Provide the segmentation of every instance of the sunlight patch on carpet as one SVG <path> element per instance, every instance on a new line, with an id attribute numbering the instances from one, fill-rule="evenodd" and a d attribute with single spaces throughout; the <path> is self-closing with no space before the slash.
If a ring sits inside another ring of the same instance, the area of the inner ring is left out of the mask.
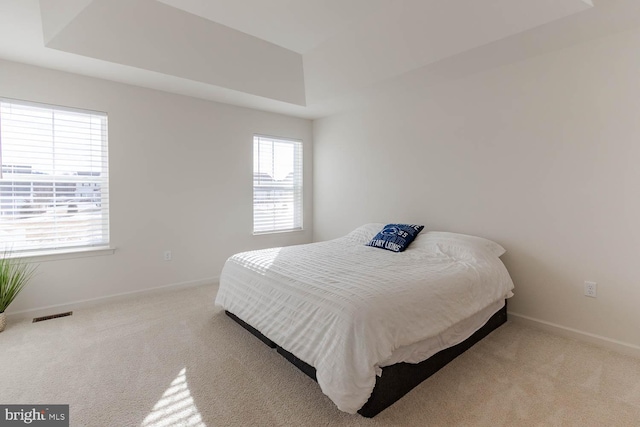
<path id="1" fill-rule="evenodd" d="M 183 368 L 172 382 L 169 388 L 165 391 L 160 399 L 154 406 L 152 410 L 142 423 L 140 427 L 168 427 L 177 426 L 206 427 L 190 393 L 186 379 L 186 368 Z"/>

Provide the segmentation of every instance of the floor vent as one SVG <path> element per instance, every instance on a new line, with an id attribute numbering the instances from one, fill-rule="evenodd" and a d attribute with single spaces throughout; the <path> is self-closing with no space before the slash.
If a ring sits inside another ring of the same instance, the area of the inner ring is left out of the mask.
<path id="1" fill-rule="evenodd" d="M 40 317 L 34 318 L 33 319 L 32 323 L 34 323 L 52 319 L 64 317 L 71 316 L 73 312 L 71 312 L 73 311 L 55 314 L 47 316 Z"/>

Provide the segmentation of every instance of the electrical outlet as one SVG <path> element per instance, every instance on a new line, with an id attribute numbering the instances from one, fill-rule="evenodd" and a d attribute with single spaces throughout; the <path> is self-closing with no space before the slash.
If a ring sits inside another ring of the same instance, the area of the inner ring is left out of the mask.
<path id="1" fill-rule="evenodd" d="M 584 284 L 584 295 L 590 297 L 596 298 L 597 296 L 597 282 L 585 281 Z"/>
<path id="2" fill-rule="evenodd" d="M 169 250 L 168 250 L 164 252 L 164 260 L 167 261 L 171 261 L 172 259 L 172 252 Z"/>

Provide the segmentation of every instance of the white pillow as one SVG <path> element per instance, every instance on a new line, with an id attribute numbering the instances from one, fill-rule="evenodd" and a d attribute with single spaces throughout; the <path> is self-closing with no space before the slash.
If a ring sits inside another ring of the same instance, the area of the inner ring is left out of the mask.
<path id="1" fill-rule="evenodd" d="M 442 232 L 428 231 L 417 236 L 411 246 L 415 248 L 424 248 L 434 244 L 464 248 L 483 251 L 488 251 L 499 257 L 507 251 L 499 244 L 490 240 L 480 237 L 462 234 L 447 232 Z"/>
<path id="2" fill-rule="evenodd" d="M 360 243 L 364 244 L 369 242 L 386 224 L 380 223 L 370 223 L 361 226 L 357 228 L 345 236 L 345 237 Z"/>

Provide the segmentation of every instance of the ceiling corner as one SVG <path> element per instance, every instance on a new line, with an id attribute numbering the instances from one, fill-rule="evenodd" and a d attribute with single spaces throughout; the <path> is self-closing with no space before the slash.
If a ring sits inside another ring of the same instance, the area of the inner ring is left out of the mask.
<path id="1" fill-rule="evenodd" d="M 44 43 L 46 45 L 62 30 L 82 12 L 93 0 L 39 0 L 40 12 L 41 17 Z"/>

